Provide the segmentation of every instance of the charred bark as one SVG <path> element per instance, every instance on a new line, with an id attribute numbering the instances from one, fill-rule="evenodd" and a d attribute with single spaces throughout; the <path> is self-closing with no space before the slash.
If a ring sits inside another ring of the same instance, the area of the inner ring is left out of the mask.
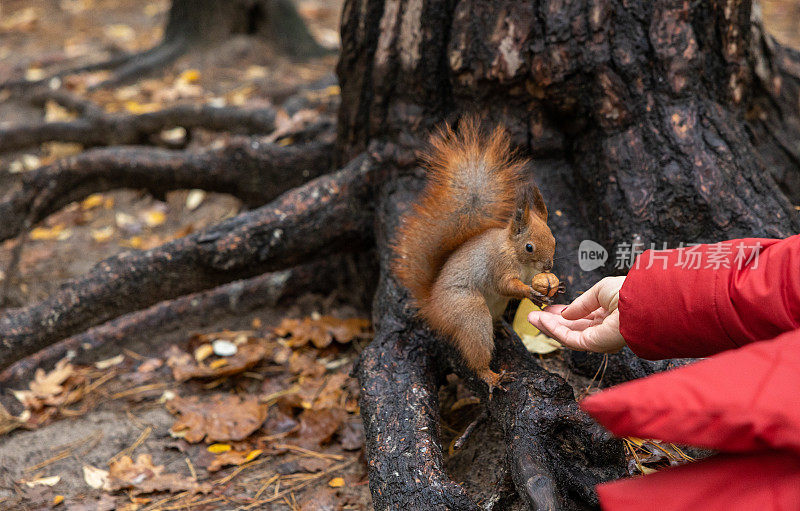
<path id="1" fill-rule="evenodd" d="M 207 105 L 181 105 L 153 112 L 135 115 L 105 114 L 94 111 L 75 120 L 24 125 L 0 129 L 0 152 L 14 151 L 52 141 L 77 143 L 87 147 L 117 145 L 130 145 L 147 143 L 164 129 L 176 127 L 182 127 L 187 129 L 202 128 L 214 131 L 226 131 L 234 133 L 255 134 L 267 134 L 274 130 L 275 111 L 271 108 L 244 109 L 233 107 L 215 107 Z"/>

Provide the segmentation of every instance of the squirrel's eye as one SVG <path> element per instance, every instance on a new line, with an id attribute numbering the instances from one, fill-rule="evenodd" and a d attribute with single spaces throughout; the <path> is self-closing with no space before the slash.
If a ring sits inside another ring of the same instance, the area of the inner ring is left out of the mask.
<path id="1" fill-rule="evenodd" d="M 525 246 L 526 251 L 530 253 L 531 252 L 533 252 L 533 246 L 531 243 L 527 243 Z"/>

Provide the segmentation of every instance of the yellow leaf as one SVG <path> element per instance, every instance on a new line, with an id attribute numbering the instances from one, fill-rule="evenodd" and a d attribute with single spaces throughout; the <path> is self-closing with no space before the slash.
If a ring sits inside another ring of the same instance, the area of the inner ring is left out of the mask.
<path id="1" fill-rule="evenodd" d="M 114 228 L 111 226 L 106 226 L 99 229 L 95 229 L 91 231 L 91 235 L 94 241 L 100 243 L 106 242 L 110 240 L 114 233 Z"/>
<path id="2" fill-rule="evenodd" d="M 228 364 L 228 360 L 224 359 L 219 359 L 212 362 L 208 365 L 210 369 L 215 369 L 219 368 Z"/>
<path id="3" fill-rule="evenodd" d="M 125 108 L 131 113 L 136 114 L 140 114 L 153 112 L 159 110 L 160 106 L 158 103 L 139 103 L 135 101 L 126 101 L 124 104 Z"/>
<path id="4" fill-rule="evenodd" d="M 160 225 L 164 223 L 166 219 L 166 214 L 161 211 L 152 209 L 154 210 L 149 210 L 144 213 L 143 219 L 148 226 L 153 227 Z"/>
<path id="5" fill-rule="evenodd" d="M 525 335 L 521 336 L 521 340 L 529 352 L 540 354 L 546 354 L 554 352 L 561 348 L 561 344 L 542 333 L 535 336 Z"/>
<path id="6" fill-rule="evenodd" d="M 124 240 L 119 243 L 120 246 L 136 249 L 140 249 L 143 247 L 144 241 L 141 236 L 135 236 L 127 240 Z"/>
<path id="7" fill-rule="evenodd" d="M 78 115 L 52 100 L 47 100 L 45 104 L 45 122 L 50 122 L 67 121 L 75 119 Z"/>
<path id="8" fill-rule="evenodd" d="M 90 210 L 103 205 L 104 201 L 104 196 L 101 194 L 92 194 L 81 202 L 81 209 L 85 211 Z"/>
<path id="9" fill-rule="evenodd" d="M 39 68 L 30 68 L 26 70 L 25 77 L 26 81 L 36 81 L 44 79 L 46 75 L 43 69 Z"/>
<path id="10" fill-rule="evenodd" d="M 341 477 L 338 477 L 331 479 L 328 483 L 329 486 L 333 488 L 344 487 L 345 483 L 344 479 Z"/>
<path id="11" fill-rule="evenodd" d="M 63 503 L 64 499 L 64 496 L 62 495 L 57 495 L 53 498 L 52 505 L 53 507 L 57 506 L 62 503 Z"/>
<path id="12" fill-rule="evenodd" d="M 254 449 L 249 452 L 244 459 L 244 462 L 248 462 L 251 461 L 256 458 L 261 454 L 262 454 L 263 450 L 259 449 Z"/>
<path id="13" fill-rule="evenodd" d="M 277 141 L 277 145 L 285 147 L 286 146 L 291 145 L 294 141 L 292 137 L 286 137 Z"/>
<path id="14" fill-rule="evenodd" d="M 29 235 L 31 240 L 53 240 L 58 239 L 60 235 L 64 232 L 65 226 L 64 224 L 58 224 L 54 226 L 49 228 L 45 227 L 37 227 L 32 230 Z"/>
<path id="15" fill-rule="evenodd" d="M 201 362 L 213 353 L 213 348 L 211 344 L 206 343 L 201 345 L 196 349 L 194 353 L 194 357 L 197 362 Z"/>
<path id="16" fill-rule="evenodd" d="M 534 303 L 527 299 L 523 299 L 520 303 L 515 315 L 512 326 L 514 330 L 520 337 L 527 349 L 531 352 L 539 354 L 545 354 L 553 352 L 559 349 L 562 346 L 556 341 L 543 334 L 531 324 L 527 321 L 527 317 L 530 312 L 534 310 L 541 310 Z"/>
<path id="17" fill-rule="evenodd" d="M 541 309 L 528 299 L 523 299 L 520 303 L 514 317 L 512 325 L 513 330 L 521 337 L 524 335 L 536 336 L 541 332 L 526 320 L 529 313 L 535 310 L 539 310 Z"/>
<path id="18" fill-rule="evenodd" d="M 200 78 L 201 75 L 199 70 L 195 69 L 189 69 L 182 72 L 179 77 L 178 80 L 185 83 L 190 83 L 197 82 Z"/>
<path id="19" fill-rule="evenodd" d="M 227 444 L 217 443 L 211 445 L 206 449 L 213 454 L 218 454 L 226 452 L 231 450 L 231 446 Z"/>
<path id="20" fill-rule="evenodd" d="M 340 95 L 341 91 L 340 86 L 336 85 L 332 85 L 334 86 L 330 86 L 325 89 L 326 94 L 330 96 L 335 96 Z"/>
<path id="21" fill-rule="evenodd" d="M 136 33 L 134 29 L 128 25 L 120 24 L 113 24 L 106 27 L 104 31 L 106 36 L 110 38 L 115 39 L 122 41 L 129 41 L 135 38 Z"/>

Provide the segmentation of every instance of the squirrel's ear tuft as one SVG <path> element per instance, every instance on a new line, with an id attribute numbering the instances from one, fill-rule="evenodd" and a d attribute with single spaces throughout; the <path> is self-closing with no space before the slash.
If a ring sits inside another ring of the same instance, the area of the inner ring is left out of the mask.
<path id="1" fill-rule="evenodd" d="M 531 200 L 529 204 L 533 211 L 538 215 L 545 221 L 547 221 L 548 215 L 547 207 L 538 187 L 532 184 L 531 195 Z"/>
<path id="2" fill-rule="evenodd" d="M 546 221 L 548 214 L 544 200 L 538 188 L 534 185 L 524 186 L 517 195 L 514 212 L 512 219 L 512 225 L 515 233 L 519 233 L 523 231 L 529 222 L 531 213 L 535 214 Z"/>
<path id="3" fill-rule="evenodd" d="M 528 209 L 527 207 L 520 203 L 517 203 L 511 221 L 511 234 L 516 235 L 521 234 L 525 229 L 528 223 L 529 218 Z"/>
<path id="4" fill-rule="evenodd" d="M 515 234 L 519 234 L 523 232 L 530 222 L 530 216 L 533 198 L 533 194 L 531 189 L 527 187 L 522 187 L 518 192 L 515 201 L 515 205 L 511 223 L 512 223 L 512 232 Z"/>

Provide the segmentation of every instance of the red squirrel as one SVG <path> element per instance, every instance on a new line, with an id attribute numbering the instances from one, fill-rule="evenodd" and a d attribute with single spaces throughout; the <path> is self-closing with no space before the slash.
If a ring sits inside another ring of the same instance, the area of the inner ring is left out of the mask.
<path id="1" fill-rule="evenodd" d="M 429 151 L 422 155 L 428 174 L 427 185 L 410 212 L 403 217 L 394 246 L 396 258 L 393 262 L 393 272 L 409 290 L 420 315 L 434 329 L 452 342 L 469 368 L 488 384 L 490 392 L 511 377 L 493 372 L 489 367 L 494 347 L 494 323 L 499 320 L 511 298 L 528 298 L 540 304 L 548 299 L 529 285 L 533 275 L 550 270 L 553 265 L 555 240 L 547 224 L 547 209 L 538 188 L 524 183 L 522 170 L 529 162 L 514 155 L 507 132 L 499 126 L 486 136 L 477 118 L 462 119 L 457 133 L 447 125 L 431 137 Z"/>

